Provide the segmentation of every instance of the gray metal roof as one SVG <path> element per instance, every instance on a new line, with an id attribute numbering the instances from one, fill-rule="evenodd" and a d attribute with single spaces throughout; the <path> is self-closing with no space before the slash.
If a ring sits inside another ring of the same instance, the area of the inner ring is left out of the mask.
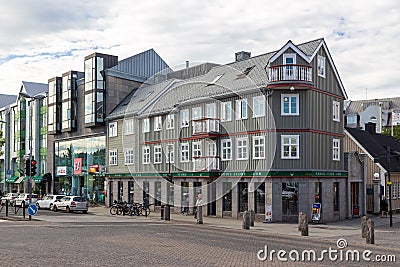
<path id="1" fill-rule="evenodd" d="M 373 105 L 378 106 L 382 106 L 383 109 L 390 110 L 388 109 L 400 110 L 400 97 L 395 97 L 393 98 L 384 98 L 376 99 L 364 100 L 350 101 L 347 108 L 346 107 L 345 113 L 346 115 L 353 114 L 358 114 L 363 111 L 368 107 Z"/>
<path id="2" fill-rule="evenodd" d="M 316 50 L 320 45 L 323 41 L 323 39 L 321 38 L 313 41 L 312 41 L 297 45 L 296 45 L 302 52 L 308 56 L 312 56 Z"/>
<path id="3" fill-rule="evenodd" d="M 18 96 L 16 95 L 10 95 L 0 94 L 0 108 L 3 108 L 8 106 L 14 103 L 16 103 Z"/>
<path id="4" fill-rule="evenodd" d="M 48 84 L 39 83 L 33 82 L 22 81 L 21 92 L 23 92 L 27 94 L 32 97 L 35 96 L 40 95 L 44 95 L 47 93 L 48 89 Z"/>

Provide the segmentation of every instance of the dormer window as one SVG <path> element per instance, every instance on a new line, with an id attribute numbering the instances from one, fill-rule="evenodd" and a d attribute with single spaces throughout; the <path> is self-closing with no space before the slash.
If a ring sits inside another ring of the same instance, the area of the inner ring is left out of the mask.
<path id="1" fill-rule="evenodd" d="M 284 79 L 287 80 L 293 80 L 295 79 L 296 71 L 295 67 L 296 61 L 296 54 L 290 53 L 292 54 L 284 54 L 283 56 L 284 68 Z"/>
<path id="2" fill-rule="evenodd" d="M 317 72 L 318 76 L 325 78 L 326 77 L 325 74 L 325 57 L 318 55 L 317 60 Z"/>
<path id="3" fill-rule="evenodd" d="M 207 86 L 212 85 L 213 85 L 224 75 L 222 74 L 220 75 L 218 75 L 218 76 L 214 78 L 215 79 L 211 81 Z"/>

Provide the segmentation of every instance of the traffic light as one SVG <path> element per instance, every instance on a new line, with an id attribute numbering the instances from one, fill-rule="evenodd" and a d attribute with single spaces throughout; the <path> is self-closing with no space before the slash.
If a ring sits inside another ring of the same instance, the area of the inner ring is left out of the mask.
<path id="1" fill-rule="evenodd" d="M 168 173 L 167 176 L 166 180 L 171 183 L 173 182 L 173 177 L 172 173 Z"/>
<path id="2" fill-rule="evenodd" d="M 37 161 L 33 159 L 32 158 L 31 165 L 30 174 L 31 176 L 35 176 L 37 173 Z"/>
<path id="3" fill-rule="evenodd" d="M 25 162 L 25 174 L 26 176 L 30 176 L 31 170 L 31 162 L 28 158 Z"/>

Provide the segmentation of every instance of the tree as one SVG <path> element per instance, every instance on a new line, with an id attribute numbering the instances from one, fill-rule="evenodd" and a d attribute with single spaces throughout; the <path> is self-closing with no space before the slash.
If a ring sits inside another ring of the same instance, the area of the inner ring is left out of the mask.
<path id="1" fill-rule="evenodd" d="M 395 138 L 397 142 L 400 142 L 400 125 L 395 125 L 397 126 L 393 126 L 393 137 Z M 383 128 L 382 134 L 389 135 L 391 136 L 391 131 L 392 133 L 391 127 L 387 127 Z"/>
<path id="2" fill-rule="evenodd" d="M 3 147 L 5 143 L 5 138 L 0 138 L 0 147 Z M 4 151 L 2 150 L 0 150 L 0 156 L 4 154 Z M 0 129 L 0 136 L 3 136 L 3 133 Z"/>

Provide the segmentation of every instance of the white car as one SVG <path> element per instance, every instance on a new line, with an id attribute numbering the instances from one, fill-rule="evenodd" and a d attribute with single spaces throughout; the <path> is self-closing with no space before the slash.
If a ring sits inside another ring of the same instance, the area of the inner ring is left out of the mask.
<path id="1" fill-rule="evenodd" d="M 64 210 L 67 212 L 78 211 L 82 211 L 83 213 L 87 213 L 88 211 L 88 203 L 86 199 L 80 196 L 65 196 L 58 201 L 53 203 L 53 211 L 55 212 L 59 210 Z"/>
<path id="2" fill-rule="evenodd" d="M 14 202 L 14 206 L 22 206 L 22 203 L 25 202 L 25 207 L 29 206 L 30 202 L 30 195 L 27 193 L 21 193 L 23 194 L 19 194 L 17 198 L 15 198 Z M 32 203 L 36 203 L 38 199 L 38 195 L 36 194 L 32 194 L 31 197 Z"/>
<path id="3" fill-rule="evenodd" d="M 7 199 L 9 201 L 9 205 L 12 205 L 14 201 L 14 199 L 18 197 L 18 194 L 16 193 L 8 193 L 1 198 L 1 202 L 2 206 L 4 203 L 4 206 Z"/>
<path id="4" fill-rule="evenodd" d="M 52 210 L 53 208 L 53 203 L 56 202 L 57 202 L 64 197 L 66 196 L 64 195 L 48 195 L 39 200 L 36 203 L 36 207 L 37 205 L 38 209 L 48 209 Z"/>

